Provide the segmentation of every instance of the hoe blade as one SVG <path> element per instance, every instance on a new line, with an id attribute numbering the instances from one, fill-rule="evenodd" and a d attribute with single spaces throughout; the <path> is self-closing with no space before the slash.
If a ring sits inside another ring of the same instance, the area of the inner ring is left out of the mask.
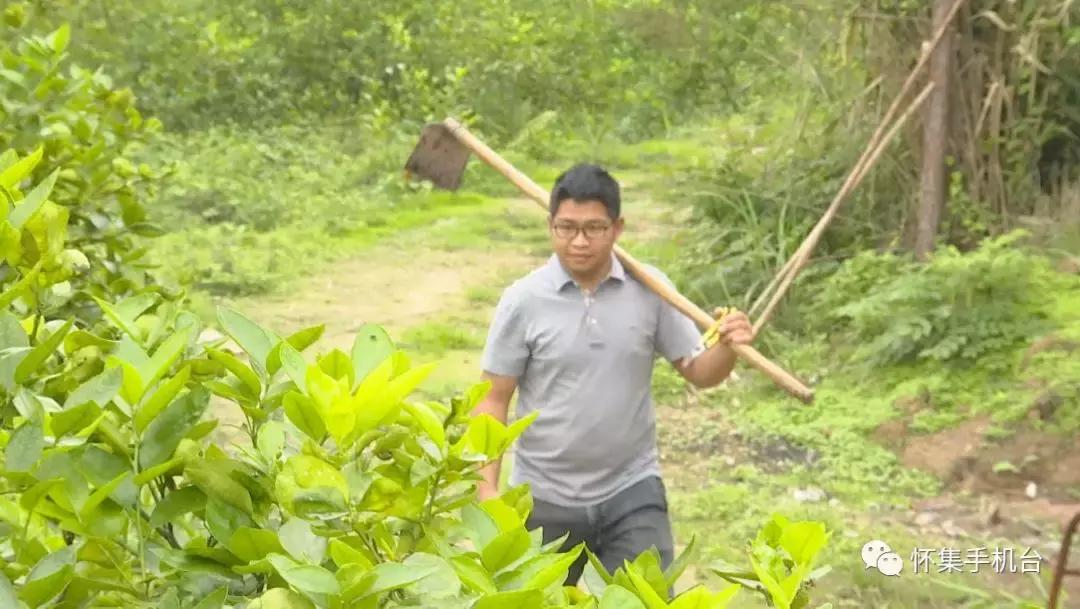
<path id="1" fill-rule="evenodd" d="M 437 187 L 453 191 L 459 187 L 471 151 L 458 140 L 447 126 L 441 123 L 425 125 L 418 143 L 410 155 L 405 166 L 406 178 L 416 177 L 432 181 Z"/>

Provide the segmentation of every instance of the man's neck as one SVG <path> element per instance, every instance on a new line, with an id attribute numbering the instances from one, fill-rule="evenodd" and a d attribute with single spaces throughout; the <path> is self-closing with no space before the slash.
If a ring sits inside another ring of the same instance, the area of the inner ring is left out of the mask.
<path id="1" fill-rule="evenodd" d="M 611 273 L 612 265 L 609 258 L 602 267 L 595 273 L 588 276 L 581 276 L 573 275 L 574 279 L 583 291 L 590 293 L 595 292 L 598 285 Z"/>

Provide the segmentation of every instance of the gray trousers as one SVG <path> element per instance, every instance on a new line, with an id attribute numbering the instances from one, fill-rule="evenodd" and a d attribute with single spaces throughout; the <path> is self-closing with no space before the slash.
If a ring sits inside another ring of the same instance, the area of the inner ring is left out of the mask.
<path id="1" fill-rule="evenodd" d="M 583 542 L 599 559 L 610 574 L 622 566 L 624 560 L 632 561 L 639 555 L 653 546 L 658 550 L 661 558 L 662 568 L 666 569 L 673 560 L 673 539 L 665 486 L 660 477 L 649 477 L 627 488 L 606 501 L 592 506 L 578 507 L 562 506 L 534 499 L 534 507 L 525 525 L 531 530 L 541 526 L 545 545 L 569 533 L 561 551 L 566 551 Z M 580 578 L 587 560 L 587 555 L 583 552 L 569 570 L 565 585 L 575 586 Z"/>

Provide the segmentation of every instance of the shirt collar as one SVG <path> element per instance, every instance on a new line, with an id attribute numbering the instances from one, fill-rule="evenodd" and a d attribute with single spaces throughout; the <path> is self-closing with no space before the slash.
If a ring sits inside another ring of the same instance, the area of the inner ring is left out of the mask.
<path id="1" fill-rule="evenodd" d="M 552 285 L 556 291 L 560 291 L 569 284 L 576 284 L 576 282 L 563 266 L 561 262 L 556 254 L 552 254 L 549 259 L 547 264 L 552 281 Z M 610 279 L 614 279 L 620 281 L 624 281 L 626 277 L 626 272 L 624 267 L 613 253 L 611 255 L 611 267 L 609 273 L 601 283 L 601 284 Z"/>

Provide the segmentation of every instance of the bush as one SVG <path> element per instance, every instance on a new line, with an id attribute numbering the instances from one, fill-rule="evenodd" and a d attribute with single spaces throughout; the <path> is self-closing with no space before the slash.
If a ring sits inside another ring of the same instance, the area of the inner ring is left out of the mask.
<path id="1" fill-rule="evenodd" d="M 27 201 L 40 206 L 44 215 L 38 218 L 64 219 L 54 226 L 66 232 L 49 241 L 58 248 L 66 238 L 76 245 L 88 270 L 72 282 L 56 282 L 48 292 L 25 286 L 33 298 L 26 301 L 28 307 L 60 315 L 67 313 L 85 318 L 98 313 L 93 298 L 130 296 L 147 288 L 171 299 L 179 296 L 178 292 L 155 277 L 144 263 L 143 237 L 159 235 L 162 230 L 148 221 L 143 201 L 164 173 L 136 160 L 138 146 L 153 139 L 160 125 L 155 119 L 145 120 L 135 106 L 132 91 L 114 86 L 106 72 L 87 70 L 68 61 L 69 28 L 64 26 L 45 36 L 5 37 L 0 49 L 0 147 L 10 149 L 0 161 L 4 174 L 0 181 L 0 194 L 9 206 L 19 195 L 17 188 L 25 178 L 41 185 L 42 191 L 28 193 Z M 33 248 L 4 238 L 9 267 L 32 266 L 37 255 Z M 11 270 L 0 266 L 0 276 Z M 18 213 L 26 221 L 31 213 Z M 16 164 L 16 154 L 25 157 Z"/>
<path id="2" fill-rule="evenodd" d="M 816 318 L 843 329 L 837 333 L 856 346 L 854 355 L 874 364 L 927 360 L 973 362 L 989 353 L 1005 349 L 1048 329 L 1051 303 L 1044 299 L 1059 278 L 1046 259 L 1014 245 L 1027 233 L 1018 231 L 985 241 L 974 251 L 964 254 L 951 247 L 940 250 L 928 264 L 919 264 L 905 257 L 889 253 L 863 252 L 846 262 L 839 271 L 827 279 L 815 299 Z"/>
<path id="3" fill-rule="evenodd" d="M 405 606 L 486 607 L 725 607 L 744 585 L 754 587 L 775 607 L 804 607 L 814 578 L 813 561 L 827 541 L 823 525 L 774 518 L 747 549 L 751 568 L 722 573 L 736 583 L 715 594 L 700 585 L 670 600 L 668 591 L 690 560 L 687 552 L 663 572 L 656 552 L 646 552 L 611 575 L 591 556 L 590 593 L 561 585 L 571 563 L 587 550 L 582 545 L 564 553 L 525 526 L 532 499 L 524 485 L 480 504 L 474 500 L 479 468 L 506 450 L 536 415 L 505 425 L 490 416 L 470 414 L 487 389 L 482 383 L 445 403 L 409 400 L 433 366 L 414 366 L 377 326 L 362 327 L 349 354 L 337 349 L 313 358 L 302 355 L 323 333 L 320 325 L 283 337 L 230 310 L 221 310 L 217 319 L 230 341 L 203 342 L 200 319 L 147 290 L 116 301 L 94 299 L 103 316 L 94 321 L 25 313 L 36 292 L 91 270 L 65 264 L 79 255 L 64 239 L 68 217 L 49 201 L 52 182 L 32 186 L 0 207 L 4 244 L 33 243 L 36 259 L 29 271 L 20 252 L 5 251 L 9 272 L 0 278 L 0 414 L 0 606 L 21 609 L 93 607 L 296 609 Z M 211 398 L 217 397 L 239 410 L 239 432 L 226 447 L 208 440 L 227 415 Z M 1 174 L 19 184 L 39 159 L 5 153 Z"/>

